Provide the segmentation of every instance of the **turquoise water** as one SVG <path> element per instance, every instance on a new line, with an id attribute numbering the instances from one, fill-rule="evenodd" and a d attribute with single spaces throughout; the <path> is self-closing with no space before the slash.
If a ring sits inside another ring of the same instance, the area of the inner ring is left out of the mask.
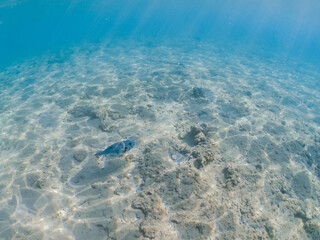
<path id="1" fill-rule="evenodd" d="M 218 1 L 64 1 L 0 1 L 0 239 L 320 239 L 320 70 L 318 64 L 320 57 L 320 5 L 315 1 Z M 135 143 L 132 149 L 123 149 L 123 154 L 96 156 L 97 152 L 128 138 Z"/>

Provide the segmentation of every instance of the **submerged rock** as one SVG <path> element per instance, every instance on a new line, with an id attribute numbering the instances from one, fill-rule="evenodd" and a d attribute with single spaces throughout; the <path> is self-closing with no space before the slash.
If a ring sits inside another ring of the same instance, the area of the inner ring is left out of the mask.
<path id="1" fill-rule="evenodd" d="M 230 166 L 226 167 L 225 167 L 222 172 L 223 172 L 226 182 L 226 187 L 229 189 L 236 186 L 240 183 L 240 174 L 238 170 Z"/>
<path id="2" fill-rule="evenodd" d="M 78 150 L 80 151 L 76 151 L 73 156 L 76 161 L 81 162 L 87 157 L 87 152 L 84 150 Z"/>
<path id="3" fill-rule="evenodd" d="M 214 100 L 213 99 L 213 95 L 212 91 L 206 88 L 194 87 L 191 94 L 192 98 L 197 99 L 204 99 L 210 101 Z"/>
<path id="4" fill-rule="evenodd" d="M 140 232 L 144 235 L 143 236 L 149 239 L 154 239 L 156 238 L 157 226 L 153 226 L 149 223 L 144 221 L 144 222 L 141 223 L 139 227 Z"/>
<path id="5" fill-rule="evenodd" d="M 214 145 L 205 145 L 197 147 L 198 148 L 193 151 L 192 150 L 191 156 L 195 159 L 194 164 L 195 167 L 199 169 L 200 169 L 206 166 L 212 162 L 218 159 L 218 155 L 219 153 L 217 147 Z"/>
<path id="6" fill-rule="evenodd" d="M 192 90 L 192 97 L 197 98 L 205 98 L 205 94 L 204 89 L 198 87 L 194 87 Z"/>
<path id="7" fill-rule="evenodd" d="M 191 126 L 189 131 L 186 132 L 182 130 L 179 135 L 180 139 L 184 140 L 184 142 L 188 144 L 189 151 L 191 154 L 190 156 L 194 159 L 194 166 L 199 169 L 202 168 L 215 160 L 219 159 L 219 149 L 208 136 L 209 136 L 209 129 L 207 124 L 204 123 Z"/>
<path id="8" fill-rule="evenodd" d="M 181 138 L 184 139 L 187 144 L 191 146 L 198 145 L 201 143 L 205 143 L 207 140 L 205 135 L 206 133 L 206 125 L 193 125 L 195 126 L 191 126 L 190 131 L 185 133 Z"/>

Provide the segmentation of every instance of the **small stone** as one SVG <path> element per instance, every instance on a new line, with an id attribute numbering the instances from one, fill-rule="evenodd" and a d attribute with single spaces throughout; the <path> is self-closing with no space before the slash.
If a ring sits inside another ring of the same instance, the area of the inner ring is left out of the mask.
<path id="1" fill-rule="evenodd" d="M 223 169 L 223 173 L 226 180 L 226 184 L 227 188 L 233 187 L 237 186 L 240 182 L 240 177 L 237 169 L 235 169 L 231 167 L 226 167 Z"/>
<path id="2" fill-rule="evenodd" d="M 194 140 L 195 144 L 198 145 L 198 144 L 206 142 L 206 138 L 204 134 L 201 132 L 199 134 L 195 135 Z"/>
<path id="3" fill-rule="evenodd" d="M 193 125 L 195 126 L 191 126 L 190 131 L 185 133 L 181 138 L 184 139 L 187 144 L 191 146 L 198 145 L 201 143 L 203 143 L 207 140 L 205 135 L 206 133 L 206 128 L 202 128 L 204 127 L 197 125 Z"/>
<path id="4" fill-rule="evenodd" d="M 80 150 L 76 152 L 75 152 L 73 157 L 74 157 L 75 160 L 79 162 L 82 162 L 87 156 L 87 152 L 84 150 Z"/>
<path id="5" fill-rule="evenodd" d="M 205 94 L 202 88 L 196 87 L 195 86 L 192 90 L 192 96 L 195 98 L 205 98 Z"/>
<path id="6" fill-rule="evenodd" d="M 154 239 L 156 236 L 156 231 L 154 227 L 146 226 L 140 226 L 140 231 L 142 232 L 143 236 L 150 239 Z"/>

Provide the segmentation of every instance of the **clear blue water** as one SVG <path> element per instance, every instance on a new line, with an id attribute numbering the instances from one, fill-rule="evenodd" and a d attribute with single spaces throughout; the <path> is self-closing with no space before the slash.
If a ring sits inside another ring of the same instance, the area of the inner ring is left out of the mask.
<path id="1" fill-rule="evenodd" d="M 0 239 L 320 239 L 320 42 L 320 3 L 312 0 L 302 1 L 207 1 L 128 0 L 108 1 L 17 1 L 0 1 Z M 128 138 L 135 142 L 134 148 L 114 156 L 96 156 L 95 153 Z"/>
<path id="2" fill-rule="evenodd" d="M 7 65 L 18 59 L 37 55 L 47 51 L 55 51 L 85 42 L 98 42 L 106 38 L 112 41 L 129 38 L 137 41 L 146 40 L 157 42 L 162 39 L 182 38 L 187 39 L 220 41 L 235 44 L 255 44 L 258 49 L 262 47 L 272 52 L 280 52 L 289 57 L 293 56 L 315 62 L 319 61 L 320 49 L 320 21 L 319 17 L 320 7 L 319 2 L 314 0 L 300 1 L 256 1 L 252 0 L 238 1 L 212 1 L 204 0 L 198 3 L 191 0 L 183 1 L 161 1 L 155 0 L 130 2 L 125 0 L 115 1 L 34 1 L 2 1 L 0 12 L 0 37 L 1 65 Z"/>

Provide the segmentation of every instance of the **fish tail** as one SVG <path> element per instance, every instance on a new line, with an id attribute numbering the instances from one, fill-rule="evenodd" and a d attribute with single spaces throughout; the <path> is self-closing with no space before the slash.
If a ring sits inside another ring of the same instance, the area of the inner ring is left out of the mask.
<path id="1" fill-rule="evenodd" d="M 100 156 L 105 154 L 105 151 L 99 151 L 95 153 L 96 156 Z"/>

